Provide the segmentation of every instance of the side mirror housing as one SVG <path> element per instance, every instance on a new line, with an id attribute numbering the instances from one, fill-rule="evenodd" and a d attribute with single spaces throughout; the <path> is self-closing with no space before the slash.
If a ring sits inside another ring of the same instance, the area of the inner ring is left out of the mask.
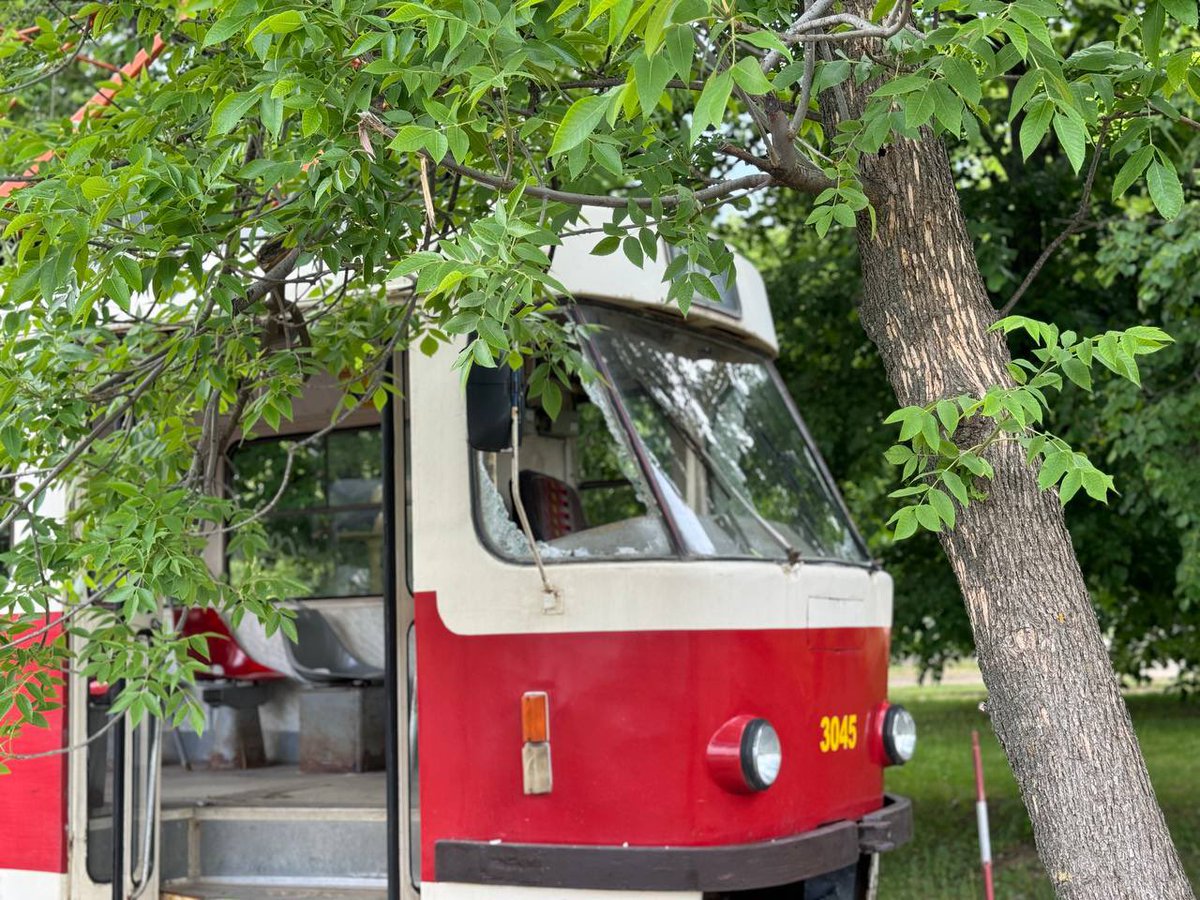
<path id="1" fill-rule="evenodd" d="M 491 369 L 476 365 L 472 367 L 466 386 L 466 398 L 468 442 L 473 450 L 488 452 L 496 452 L 511 448 L 512 406 L 517 406 L 522 420 L 524 411 L 524 395 L 522 373 L 502 363 Z"/>

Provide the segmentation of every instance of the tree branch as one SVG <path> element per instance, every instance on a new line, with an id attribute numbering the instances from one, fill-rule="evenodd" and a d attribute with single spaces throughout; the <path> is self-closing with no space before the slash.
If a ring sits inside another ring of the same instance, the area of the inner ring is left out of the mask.
<path id="1" fill-rule="evenodd" d="M 630 201 L 643 208 L 651 208 L 654 200 L 648 197 L 638 197 L 630 198 L 578 193 L 527 185 L 523 191 L 530 196 L 577 206 L 592 205 L 615 209 L 624 209 Z M 721 198 L 741 190 L 754 191 L 764 188 L 775 182 L 770 174 L 758 174 L 722 181 L 696 191 L 694 195 L 696 200 L 702 202 Z M 471 167 L 460 165 L 447 156 L 439 165 L 474 181 L 502 190 L 512 190 L 520 184 L 518 180 L 490 174 Z M 661 197 L 661 204 L 665 209 L 679 205 L 679 197 L 670 195 Z"/>
<path id="2" fill-rule="evenodd" d="M 531 197 L 578 206 L 591 205 L 621 210 L 631 202 L 643 208 L 652 208 L 655 198 L 645 197 L 627 198 L 565 191 L 536 185 L 524 186 L 524 193 Z M 703 203 L 741 191 L 756 191 L 773 184 L 775 180 L 771 174 L 766 173 L 721 181 L 696 191 L 694 195 L 696 200 Z M 521 185 L 521 181 L 510 177 L 495 175 L 456 162 L 448 153 L 440 162 L 434 161 L 436 165 L 479 183 L 501 190 L 512 190 Z M 370 129 L 390 139 L 397 133 L 371 113 L 366 112 L 359 115 Z M 667 195 L 659 198 L 663 208 L 669 208 L 679 205 L 679 197 Z M 274 268 L 268 276 L 276 277 Z M 265 287 L 258 297 L 266 291 Z"/>
<path id="3" fill-rule="evenodd" d="M 233 300 L 232 309 L 234 314 L 239 315 L 245 312 L 265 297 L 270 291 L 279 286 L 295 267 L 300 255 L 300 247 L 294 247 L 281 256 L 274 266 L 248 288 L 244 296 Z"/>
<path id="4" fill-rule="evenodd" d="M 1000 318 L 1007 316 L 1022 297 L 1050 258 L 1070 235 L 1079 230 L 1086 220 L 1090 209 L 1090 200 L 1099 161 L 1102 155 L 1111 119 L 1105 119 L 1098 137 L 1094 154 L 1087 173 L 1080 203 L 1066 226 L 1043 251 L 1016 291 L 999 311 Z"/>

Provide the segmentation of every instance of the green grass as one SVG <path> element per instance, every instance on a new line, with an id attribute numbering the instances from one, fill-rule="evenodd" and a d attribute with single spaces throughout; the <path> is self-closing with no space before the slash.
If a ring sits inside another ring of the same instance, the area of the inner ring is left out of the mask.
<path id="1" fill-rule="evenodd" d="M 978 685 L 893 689 L 892 699 L 905 705 L 917 718 L 919 738 L 917 754 L 912 764 L 888 771 L 887 789 L 914 800 L 915 841 L 882 859 L 880 878 L 880 900 L 981 897 L 971 742 L 971 729 L 980 730 L 989 808 L 997 896 L 1005 900 L 1053 898 L 1053 892 L 1037 858 L 1030 825 L 1009 769 L 985 715 L 977 709 L 985 694 Z M 1200 727 L 1200 704 L 1157 693 L 1137 693 L 1127 699 L 1157 795 L 1193 886 L 1200 889 Z"/>

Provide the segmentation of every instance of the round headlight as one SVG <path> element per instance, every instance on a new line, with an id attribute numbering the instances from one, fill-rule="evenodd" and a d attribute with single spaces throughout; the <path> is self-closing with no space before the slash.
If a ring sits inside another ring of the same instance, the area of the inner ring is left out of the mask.
<path id="1" fill-rule="evenodd" d="M 893 705 L 888 708 L 885 716 L 883 731 L 884 747 L 891 763 L 901 765 L 909 761 L 914 755 L 917 739 L 917 732 L 914 718 L 903 706 Z"/>
<path id="2" fill-rule="evenodd" d="M 742 772 L 747 784 L 752 790 L 761 791 L 769 787 L 776 781 L 781 767 L 782 751 L 778 734 L 772 725 L 764 719 L 756 718 L 749 722 L 742 734 L 741 751 Z"/>

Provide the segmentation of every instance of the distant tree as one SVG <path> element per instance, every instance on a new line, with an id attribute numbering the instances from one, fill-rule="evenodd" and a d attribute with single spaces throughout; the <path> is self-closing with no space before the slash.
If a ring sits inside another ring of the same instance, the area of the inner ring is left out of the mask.
<path id="1" fill-rule="evenodd" d="M 2 499 L 0 529 L 20 520 L 28 536 L 9 552 L 0 711 L 34 723 L 48 700 L 41 667 L 58 668 L 68 648 L 41 624 L 44 604 L 68 590 L 67 622 L 88 638 L 72 665 L 96 678 L 127 681 L 115 708 L 186 717 L 187 646 L 167 629 L 140 637 L 132 622 L 169 598 L 259 616 L 269 628 L 291 628 L 269 573 L 242 578 L 236 591 L 214 581 L 196 555 L 210 522 L 231 521 L 233 545 L 252 560 L 264 537 L 251 512 L 215 496 L 214 471 L 229 425 L 279 424 L 307 378 L 322 371 L 344 380 L 347 407 L 386 398 L 382 364 L 398 346 L 432 352 L 455 335 L 475 334 L 455 362 L 460 369 L 538 358 L 530 388 L 552 414 L 579 352 L 555 311 L 546 250 L 574 229 L 580 203 L 612 207 L 595 249 L 643 262 L 661 237 L 678 248 L 667 295 L 684 309 L 732 259 L 708 234 L 713 209 L 758 192 L 815 194 L 810 222 L 822 238 L 838 227 L 855 228 L 862 277 L 859 315 L 898 400 L 899 441 L 885 455 L 903 471 L 894 537 L 935 531 L 960 584 L 990 698 L 991 717 L 1029 808 L 1041 857 L 1061 898 L 1192 896 L 1156 803 L 1059 506 L 1079 491 L 1104 500 L 1112 479 L 1044 425 L 1045 409 L 1065 379 L 1087 387 L 1094 369 L 1139 382 L 1138 360 L 1171 340 L 1148 324 L 1094 336 L 1019 316 L 1002 320 L 989 300 L 942 139 L 1012 142 L 1025 158 L 1054 143 L 1080 176 L 1085 209 L 1101 164 L 1117 168 L 1115 193 L 1141 183 L 1164 220 L 1180 214 L 1196 124 L 1195 48 L 1171 36 L 1198 20 L 1193 0 L 1064 9 L 1047 0 L 729 2 L 725 0 L 499 0 L 158 0 L 68 4 L 59 0 L 40 7 L 36 33 L 5 30 L 0 46 L 7 95 L 35 91 L 80 54 L 138 45 L 158 59 L 106 112 L 75 123 L 31 103 L 9 118 L 0 163 L 9 173 L 0 376 L 0 468 L 22 472 Z M 74 503 L 62 519 L 38 507 L 49 489 L 70 482 Z M 1069 46 L 1085 17 L 1108 16 L 1102 39 Z M 312 286 L 313 303 L 303 310 L 280 296 L 282 283 Z M 409 278 L 415 288 L 401 305 L 385 302 L 384 282 Z M 1003 335 L 1016 329 L 1032 350 L 1014 363 Z M 999 129 L 983 99 L 1012 91 Z"/>
<path id="2" fill-rule="evenodd" d="M 1144 195 L 1108 202 L 1111 180 L 1101 174 L 1095 212 L 1087 227 L 1048 262 L 1022 307 L 1044 321 L 1086 321 L 1089 331 L 1103 331 L 1148 314 L 1165 324 L 1178 343 L 1144 363 L 1146 388 L 1121 380 L 1098 381 L 1093 392 L 1064 393 L 1053 405 L 1053 420 L 1068 442 L 1105 461 L 1121 492 L 1112 509 L 1096 501 L 1072 504 L 1067 520 L 1116 670 L 1132 681 L 1152 665 L 1180 665 L 1178 685 L 1193 690 L 1200 660 L 1200 519 L 1191 512 L 1199 508 L 1200 455 L 1193 444 L 1200 422 L 1198 302 L 1200 298 L 1200 265 L 1193 221 L 1200 212 L 1193 202 L 1170 224 L 1146 212 Z M 945 663 L 973 652 L 971 629 L 954 578 L 931 534 L 896 543 L 885 522 L 891 513 L 883 499 L 892 488 L 889 464 L 883 458 L 893 430 L 881 424 L 892 398 L 881 361 L 859 324 L 860 276 L 852 235 L 821 239 L 801 225 L 812 209 L 811 197 L 780 195 L 729 229 L 729 239 L 747 250 L 763 267 L 782 345 L 779 365 L 870 544 L 897 580 L 893 653 L 916 660 L 921 672 L 938 678 Z M 1002 305 L 1040 253 L 1078 203 L 1078 184 L 1065 158 L 1051 152 L 1023 167 L 1024 176 L 1011 181 L 984 172 L 961 180 L 960 192 L 991 298 Z M 1025 227 L 1012 232 L 1009 216 L 1018 204 Z"/>

